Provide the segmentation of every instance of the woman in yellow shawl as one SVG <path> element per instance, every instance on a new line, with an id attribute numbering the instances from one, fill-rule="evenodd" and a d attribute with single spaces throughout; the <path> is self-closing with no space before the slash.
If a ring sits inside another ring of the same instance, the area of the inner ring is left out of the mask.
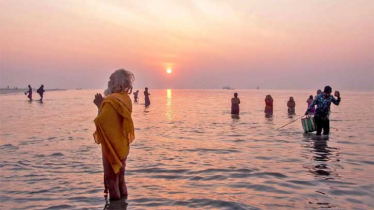
<path id="1" fill-rule="evenodd" d="M 101 144 L 104 170 L 104 177 L 105 193 L 108 193 L 108 188 L 111 201 L 112 200 L 116 200 L 128 195 L 124 174 L 125 175 L 126 160 L 129 153 L 130 145 L 135 138 L 133 122 L 131 117 L 132 109 L 132 103 L 129 95 L 132 91 L 132 84 L 134 80 L 134 77 L 132 73 L 123 69 L 119 69 L 112 74 L 108 83 L 108 90 L 107 88 L 104 93 L 105 97 L 104 99 L 101 94 L 96 94 L 95 97 L 94 102 L 98 108 L 98 115 L 94 121 L 96 126 L 96 130 L 94 134 L 95 143 Z"/>

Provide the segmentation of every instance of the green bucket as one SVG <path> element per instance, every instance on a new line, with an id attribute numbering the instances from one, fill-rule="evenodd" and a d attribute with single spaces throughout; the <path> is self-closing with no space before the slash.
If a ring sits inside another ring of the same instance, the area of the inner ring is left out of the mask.
<path id="1" fill-rule="evenodd" d="M 316 131 L 316 126 L 315 122 L 314 117 L 310 116 L 306 116 L 306 117 L 301 119 L 302 126 L 304 130 L 305 133 Z"/>

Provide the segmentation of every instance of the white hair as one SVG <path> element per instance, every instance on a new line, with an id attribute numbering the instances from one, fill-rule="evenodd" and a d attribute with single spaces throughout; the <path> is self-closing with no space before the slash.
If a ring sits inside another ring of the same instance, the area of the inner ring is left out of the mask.
<path id="1" fill-rule="evenodd" d="M 111 75 L 111 79 L 109 83 L 108 84 L 108 88 L 104 91 L 104 95 L 107 96 L 113 93 L 128 92 L 126 93 L 131 94 L 132 92 L 133 86 L 132 84 L 135 79 L 133 73 L 124 69 L 118 69 Z"/>

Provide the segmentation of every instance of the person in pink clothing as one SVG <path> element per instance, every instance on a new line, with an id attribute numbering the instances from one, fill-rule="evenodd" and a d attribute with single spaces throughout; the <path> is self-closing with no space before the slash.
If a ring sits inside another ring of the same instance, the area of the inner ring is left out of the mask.
<path id="1" fill-rule="evenodd" d="M 314 100 L 312 95 L 310 95 L 310 96 L 306 102 L 308 104 L 308 108 L 310 105 L 313 101 Z M 309 110 L 308 114 L 310 115 L 314 115 L 315 109 L 315 107 L 313 107 L 313 108 Z"/>

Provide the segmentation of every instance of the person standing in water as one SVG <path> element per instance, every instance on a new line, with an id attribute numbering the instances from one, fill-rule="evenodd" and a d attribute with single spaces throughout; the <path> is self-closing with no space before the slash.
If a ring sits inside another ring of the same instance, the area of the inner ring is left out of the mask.
<path id="1" fill-rule="evenodd" d="M 32 89 L 31 85 L 28 85 L 29 90 L 25 92 L 25 96 L 28 92 L 28 96 L 27 96 L 31 102 L 32 100 Z"/>
<path id="2" fill-rule="evenodd" d="M 231 99 L 232 106 L 231 107 L 231 114 L 235 114 L 238 115 L 240 110 L 239 108 L 240 100 L 238 97 L 238 93 L 234 93 L 234 98 Z"/>
<path id="3" fill-rule="evenodd" d="M 329 134 L 330 126 L 329 115 L 331 103 L 336 104 L 334 105 L 339 105 L 341 100 L 339 91 L 334 92 L 337 99 L 336 99 L 331 95 L 332 89 L 329 85 L 324 88 L 323 94 L 319 94 L 316 98 L 311 104 L 307 110 L 305 114 L 306 115 L 313 109 L 316 104 L 317 106 L 317 110 L 316 108 L 314 117 L 317 128 L 317 132 L 316 135 L 321 135 L 322 130 L 323 128 L 323 132 L 324 136 Z"/>
<path id="4" fill-rule="evenodd" d="M 139 90 L 138 90 L 133 93 L 134 97 L 134 102 L 137 103 L 139 98 L 138 96 Z"/>
<path id="5" fill-rule="evenodd" d="M 40 100 L 42 103 L 43 99 L 43 95 L 45 91 L 44 89 L 44 85 L 41 85 L 39 89 L 38 88 L 37 92 L 40 96 L 41 97 Z"/>
<path id="6" fill-rule="evenodd" d="M 134 127 L 133 121 L 131 116 L 132 112 L 132 102 L 129 96 L 132 91 L 132 86 L 134 79 L 134 75 L 129 71 L 123 69 L 119 69 L 112 74 L 108 83 L 108 87 L 104 92 L 105 98 L 99 93 L 95 95 L 94 103 L 98 109 L 98 115 L 94 121 L 96 128 L 94 135 L 94 139 L 96 143 L 101 145 L 104 171 L 104 193 L 107 194 L 109 189 L 109 194 L 110 200 L 117 200 L 126 197 L 128 194 L 125 178 L 125 172 L 126 162 L 130 149 L 130 145 L 135 138 Z"/>
<path id="7" fill-rule="evenodd" d="M 314 98 L 315 101 L 317 97 L 317 96 L 321 94 L 322 94 L 322 90 L 320 89 L 318 89 L 316 94 L 317 94 Z M 315 111 L 315 106 L 313 110 Z M 308 105 L 308 107 L 309 107 L 309 106 Z"/>
<path id="8" fill-rule="evenodd" d="M 267 95 L 265 99 L 265 106 L 266 104 L 265 109 L 265 114 L 270 115 L 274 114 L 273 113 L 273 97 L 272 99 L 271 95 Z"/>
<path id="9" fill-rule="evenodd" d="M 288 102 L 287 103 L 288 109 L 288 113 L 291 114 L 295 114 L 295 108 L 296 104 L 293 97 L 291 96 Z"/>
<path id="10" fill-rule="evenodd" d="M 306 102 L 308 105 L 308 109 L 309 107 L 314 100 L 312 95 L 311 94 Z M 308 115 L 314 115 L 315 109 L 314 105 L 313 107 L 310 111 L 309 109 Z"/>
<path id="11" fill-rule="evenodd" d="M 144 92 L 145 98 L 145 107 L 148 107 L 150 104 L 149 94 L 150 95 L 148 92 L 148 88 L 146 87 Z"/>
<path id="12" fill-rule="evenodd" d="M 320 89 L 318 89 L 317 92 L 317 94 L 314 99 L 316 99 L 318 95 L 322 94 L 322 90 Z"/>

